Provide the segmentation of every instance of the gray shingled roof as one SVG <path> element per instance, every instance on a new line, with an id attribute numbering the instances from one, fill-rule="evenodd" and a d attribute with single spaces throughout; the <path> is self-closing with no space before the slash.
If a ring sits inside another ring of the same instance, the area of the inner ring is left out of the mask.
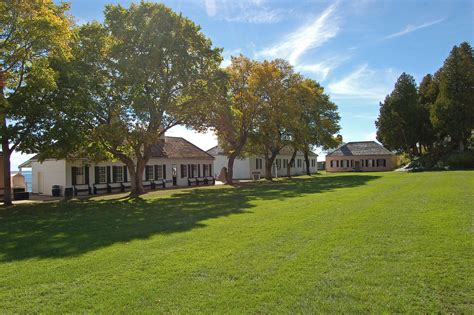
<path id="1" fill-rule="evenodd" d="M 153 146 L 152 151 L 152 157 L 158 158 L 179 159 L 208 159 L 212 160 L 214 157 L 188 141 L 183 138 L 179 137 L 170 137 L 166 136 L 164 144 L 160 143 Z"/>
<path id="2" fill-rule="evenodd" d="M 156 144 L 151 148 L 152 152 L 151 156 L 156 158 L 177 159 L 198 159 L 213 160 L 214 157 L 185 139 L 180 137 L 173 137 L 165 136 L 165 142 Z M 37 154 L 21 165 L 25 165 L 30 162 L 38 160 L 39 154 Z"/>
<path id="3" fill-rule="evenodd" d="M 222 148 L 218 145 L 206 151 L 209 154 L 213 156 L 219 155 L 223 155 L 225 154 Z M 293 153 L 293 148 L 289 146 L 286 146 L 282 148 L 279 153 L 281 155 L 292 155 Z M 309 156 L 317 156 L 317 154 L 313 152 L 310 151 Z M 303 153 L 299 151 L 298 154 L 303 154 Z"/>
<path id="4" fill-rule="evenodd" d="M 326 155 L 329 156 L 351 156 L 372 155 L 393 155 L 394 153 L 390 151 L 385 148 L 380 144 L 374 141 L 363 141 L 359 142 L 349 142 L 340 146 L 340 147 Z"/>

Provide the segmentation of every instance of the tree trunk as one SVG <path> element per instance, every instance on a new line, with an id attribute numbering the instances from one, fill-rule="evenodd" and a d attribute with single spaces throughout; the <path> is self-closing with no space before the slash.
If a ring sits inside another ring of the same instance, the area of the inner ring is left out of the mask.
<path id="1" fill-rule="evenodd" d="M 266 161 L 265 170 L 265 177 L 266 179 L 271 181 L 273 178 L 272 173 L 272 169 L 273 163 L 275 159 L 278 152 L 274 153 L 272 153 L 271 156 L 265 155 L 265 163 Z"/>
<path id="2" fill-rule="evenodd" d="M 10 160 L 11 152 L 9 146 L 8 137 L 5 135 L 3 135 L 2 138 L 3 161 L 4 174 L 3 178 L 4 184 L 4 206 L 11 206 L 12 204 L 12 200 L 11 177 L 11 165 Z M 5 121 L 2 122 L 5 123 Z"/>
<path id="3" fill-rule="evenodd" d="M 147 160 L 139 159 L 135 165 L 132 160 L 122 161 L 125 165 L 126 164 L 129 172 L 131 185 L 131 189 L 130 196 L 133 197 L 137 197 L 141 195 L 145 192 L 143 186 L 143 176 L 144 170 Z"/>
<path id="4" fill-rule="evenodd" d="M 234 162 L 237 155 L 234 153 L 228 157 L 228 161 L 226 178 L 227 184 L 233 184 L 233 172 Z"/>
<path id="5" fill-rule="evenodd" d="M 290 179 L 291 177 L 291 165 L 293 165 L 294 164 L 297 152 L 297 149 L 294 149 L 292 156 L 290 160 L 287 165 L 287 175 Z"/>
<path id="6" fill-rule="evenodd" d="M 308 176 L 311 175 L 310 170 L 310 162 L 308 152 L 309 151 L 305 150 L 304 155 L 305 162 L 306 166 L 306 173 Z"/>

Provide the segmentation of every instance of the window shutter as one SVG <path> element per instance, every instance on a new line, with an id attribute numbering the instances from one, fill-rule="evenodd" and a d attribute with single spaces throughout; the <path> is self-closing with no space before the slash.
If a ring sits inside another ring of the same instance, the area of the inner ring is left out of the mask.
<path id="1" fill-rule="evenodd" d="M 162 165 L 163 169 L 163 179 L 166 179 L 166 165 L 164 164 Z"/>
<path id="2" fill-rule="evenodd" d="M 184 170 L 184 165 L 181 164 L 180 166 L 180 170 L 181 178 L 184 178 L 184 173 L 183 168 Z"/>
<path id="3" fill-rule="evenodd" d="M 212 164 L 209 164 L 209 176 L 213 176 L 212 168 Z"/>
<path id="4" fill-rule="evenodd" d="M 89 185 L 89 167 L 87 166 L 84 167 L 85 177 L 85 184 L 88 185 Z"/>
<path id="5" fill-rule="evenodd" d="M 107 166 L 107 183 L 110 183 L 111 181 L 111 167 L 109 166 Z"/>
<path id="6" fill-rule="evenodd" d="M 72 179 L 72 184 L 73 186 L 76 185 L 77 167 L 76 169 L 76 167 L 72 167 L 71 169 Z"/>
<path id="7" fill-rule="evenodd" d="M 158 165 L 154 165 L 154 179 L 157 180 L 158 178 L 158 167 L 159 167 Z"/>
<path id="8" fill-rule="evenodd" d="M 188 173 L 187 173 L 189 178 L 193 177 L 191 175 L 191 168 L 189 163 L 188 166 Z"/>
<path id="9" fill-rule="evenodd" d="M 113 166 L 112 169 L 112 176 L 114 184 L 116 181 L 117 183 L 117 172 L 118 174 L 117 166 Z"/>
<path id="10" fill-rule="evenodd" d="M 95 165 L 94 170 L 95 184 L 98 184 L 99 182 L 99 168 L 100 167 L 96 166 Z"/>
<path id="11" fill-rule="evenodd" d="M 128 182 L 127 166 L 123 166 L 123 180 L 124 182 Z"/>
<path id="12" fill-rule="evenodd" d="M 145 165 L 145 181 L 146 181 L 150 180 L 149 175 L 149 167 L 151 166 Z"/>
<path id="13" fill-rule="evenodd" d="M 198 173 L 198 177 L 201 177 L 201 165 L 199 164 L 197 164 Z"/>

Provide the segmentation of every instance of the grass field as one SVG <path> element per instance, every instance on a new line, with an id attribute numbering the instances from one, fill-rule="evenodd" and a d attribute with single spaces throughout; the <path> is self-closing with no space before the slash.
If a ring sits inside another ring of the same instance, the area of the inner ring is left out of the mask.
<path id="1" fill-rule="evenodd" d="M 259 183 L 236 187 L 220 186 L 155 192 L 145 195 L 142 200 L 117 199 L 113 196 L 88 201 L 24 206 L 0 211 L 0 313 L 17 312 L 100 312 L 233 313 L 396 312 L 429 313 L 439 312 L 474 313 L 473 258 L 474 171 L 454 171 L 449 172 L 336 174 L 280 180 L 274 183 Z"/>

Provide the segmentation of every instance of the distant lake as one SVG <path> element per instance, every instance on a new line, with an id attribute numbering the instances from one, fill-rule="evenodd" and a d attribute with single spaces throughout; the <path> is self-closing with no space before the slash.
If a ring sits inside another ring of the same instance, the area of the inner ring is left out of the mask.
<path id="1" fill-rule="evenodd" d="M 21 173 L 25 178 L 25 179 L 27 186 L 27 191 L 32 192 L 32 171 L 22 171 Z M 13 175 L 19 172 L 17 171 L 12 171 L 11 174 Z"/>

